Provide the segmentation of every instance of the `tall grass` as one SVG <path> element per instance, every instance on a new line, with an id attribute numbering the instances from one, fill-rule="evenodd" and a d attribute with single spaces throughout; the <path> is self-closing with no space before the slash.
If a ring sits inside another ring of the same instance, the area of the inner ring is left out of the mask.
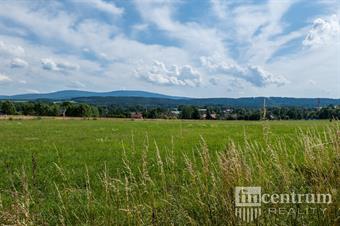
<path id="1" fill-rule="evenodd" d="M 261 186 L 264 191 L 279 193 L 332 193 L 333 202 L 325 212 L 306 215 L 293 214 L 289 215 L 264 215 L 255 220 L 255 225 L 339 225 L 340 149 L 340 129 L 336 124 L 320 133 L 315 130 L 301 131 L 297 137 L 291 137 L 289 142 L 285 139 L 273 139 L 268 125 L 264 122 L 263 129 L 264 143 L 248 139 L 245 134 L 245 145 L 240 145 L 230 141 L 222 152 L 215 152 L 209 149 L 203 137 L 195 150 L 191 153 L 175 154 L 174 145 L 177 141 L 172 138 L 172 146 L 161 149 L 155 140 L 150 141 L 147 135 L 145 139 L 143 149 L 134 148 L 134 138 L 131 139 L 132 149 L 126 150 L 124 142 L 122 145 L 124 152 L 121 159 L 124 167 L 110 168 L 106 165 L 111 159 L 102 160 L 102 171 L 95 171 L 87 165 L 83 165 L 83 174 L 78 176 L 74 170 L 66 170 L 61 156 L 51 167 L 53 172 L 49 172 L 49 178 L 43 177 L 44 173 L 39 171 L 39 160 L 33 153 L 31 165 L 24 165 L 18 169 L 7 171 L 11 189 L 1 190 L 0 205 L 0 223 L 7 225 L 203 225 L 240 225 L 245 224 L 234 215 L 234 186 Z M 309 206 L 305 204 L 285 204 L 287 208 L 302 209 Z M 268 207 L 278 207 L 272 204 Z"/>

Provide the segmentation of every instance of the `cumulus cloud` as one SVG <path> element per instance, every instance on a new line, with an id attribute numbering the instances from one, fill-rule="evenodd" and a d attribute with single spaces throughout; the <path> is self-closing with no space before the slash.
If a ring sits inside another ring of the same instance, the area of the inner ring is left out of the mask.
<path id="1" fill-rule="evenodd" d="M 23 68 L 28 66 L 28 64 L 25 60 L 18 58 L 14 58 L 13 60 L 12 58 L 11 64 L 10 62 L 12 68 Z"/>
<path id="2" fill-rule="evenodd" d="M 246 67 L 244 72 L 240 73 L 240 77 L 242 77 L 247 81 L 258 87 L 263 87 L 267 85 L 272 84 L 279 86 L 281 86 L 287 84 L 288 82 L 284 77 L 277 75 L 275 75 L 271 73 L 266 71 L 262 68 L 259 66 L 253 66 L 251 65 Z"/>
<path id="3" fill-rule="evenodd" d="M 47 59 L 42 59 L 41 61 L 43 69 L 48 70 L 54 71 L 58 71 L 58 69 L 57 65 L 53 60 L 46 58 Z"/>
<path id="4" fill-rule="evenodd" d="M 9 82 L 12 80 L 7 76 L 5 75 L 0 73 L 0 84 L 3 83 Z"/>
<path id="5" fill-rule="evenodd" d="M 340 22 L 339 18 L 335 15 L 332 15 L 329 19 L 325 19 L 319 18 L 315 20 L 314 19 L 313 26 L 309 31 L 303 42 L 303 45 L 313 47 L 322 45 L 327 44 L 331 44 L 334 42 L 339 42 L 340 38 Z"/>
<path id="6" fill-rule="evenodd" d="M 188 65 L 180 66 L 177 65 L 167 66 L 162 62 L 154 61 L 151 66 L 144 66 L 140 68 L 136 69 L 137 76 L 149 82 L 162 85 L 190 86 L 195 87 L 199 86 L 201 83 L 201 76 L 199 72 L 195 70 L 192 66 Z"/>
<path id="7" fill-rule="evenodd" d="M 43 69 L 53 71 L 72 71 L 77 70 L 79 69 L 79 65 L 70 63 L 68 62 L 57 62 L 49 58 L 43 58 L 45 59 L 41 59 L 42 67 Z"/>
<path id="8" fill-rule="evenodd" d="M 217 61 L 210 57 L 201 57 L 201 61 L 202 65 L 206 67 L 210 72 L 218 74 L 223 74 L 247 81 L 248 82 L 257 87 L 264 87 L 268 85 L 273 84 L 278 86 L 282 86 L 288 82 L 284 77 L 276 75 L 266 71 L 259 66 L 250 65 L 246 66 L 241 66 L 235 63 L 229 63 L 222 61 Z"/>

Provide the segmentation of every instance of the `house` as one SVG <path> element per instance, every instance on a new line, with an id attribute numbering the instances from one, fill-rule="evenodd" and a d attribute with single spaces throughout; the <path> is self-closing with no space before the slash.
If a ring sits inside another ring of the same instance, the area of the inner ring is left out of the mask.
<path id="1" fill-rule="evenodd" d="M 142 113 L 136 112 L 132 112 L 131 114 L 131 118 L 134 119 L 143 119 L 143 117 Z"/>
<path id="2" fill-rule="evenodd" d="M 228 109 L 223 110 L 223 113 L 232 113 L 233 111 L 233 109 L 226 108 Z"/>
<path id="3" fill-rule="evenodd" d="M 224 110 L 223 110 L 220 116 L 221 119 L 231 119 L 231 117 L 233 114 L 233 109 L 228 108 Z"/>
<path id="4" fill-rule="evenodd" d="M 177 110 L 174 110 L 170 112 L 175 115 L 179 115 L 181 112 Z"/>
<path id="5" fill-rule="evenodd" d="M 202 108 L 198 109 L 198 110 L 200 117 L 200 119 L 206 119 L 207 115 L 207 109 L 203 109 Z"/>
<path id="6" fill-rule="evenodd" d="M 179 117 L 181 113 L 180 111 L 176 110 L 172 110 L 171 112 L 170 110 L 169 116 L 175 118 L 179 118 Z"/>
<path id="7" fill-rule="evenodd" d="M 210 119 L 216 120 L 217 118 L 217 114 L 215 113 L 211 113 L 210 115 Z"/>

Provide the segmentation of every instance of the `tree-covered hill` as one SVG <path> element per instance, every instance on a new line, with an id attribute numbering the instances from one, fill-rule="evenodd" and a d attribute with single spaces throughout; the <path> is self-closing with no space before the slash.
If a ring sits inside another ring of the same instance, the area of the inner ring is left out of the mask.
<path id="1" fill-rule="evenodd" d="M 138 105 L 153 107 L 175 107 L 179 105 L 210 106 L 218 106 L 241 107 L 258 108 L 263 106 L 265 98 L 266 106 L 271 107 L 304 107 L 309 108 L 326 106 L 331 105 L 340 105 L 340 99 L 318 98 L 297 98 L 277 97 L 263 98 L 265 97 L 233 98 L 212 98 L 176 99 L 158 98 L 136 97 L 81 97 L 77 98 L 73 98 L 74 101 L 79 102 L 83 102 L 102 106 L 107 105 L 133 106 Z"/>

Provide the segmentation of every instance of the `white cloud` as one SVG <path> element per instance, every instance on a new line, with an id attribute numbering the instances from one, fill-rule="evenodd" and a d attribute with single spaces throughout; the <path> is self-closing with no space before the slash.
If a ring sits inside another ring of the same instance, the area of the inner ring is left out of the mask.
<path id="1" fill-rule="evenodd" d="M 46 70 L 57 71 L 59 70 L 56 63 L 52 60 L 48 58 L 44 59 L 42 59 L 41 61 L 42 65 L 42 68 Z"/>
<path id="2" fill-rule="evenodd" d="M 67 62 L 59 62 L 58 61 L 57 66 L 59 69 L 60 70 L 70 70 L 72 71 L 77 70 L 79 69 L 79 65 Z"/>
<path id="3" fill-rule="evenodd" d="M 28 66 L 28 64 L 25 60 L 18 58 L 14 58 L 13 60 L 12 58 L 11 64 L 10 62 L 12 68 L 23 68 Z"/>
<path id="4" fill-rule="evenodd" d="M 288 82 L 285 78 L 279 75 L 274 75 L 271 73 L 266 71 L 262 68 L 259 66 L 249 66 L 245 69 L 245 73 L 243 70 L 240 74 L 240 77 L 244 78 L 247 81 L 259 87 L 263 87 L 267 85 L 273 84 L 279 86 L 281 86 L 287 84 Z"/>
<path id="5" fill-rule="evenodd" d="M 25 89 L 25 92 L 30 93 L 37 94 L 42 93 L 38 90 L 32 89 Z"/>
<path id="6" fill-rule="evenodd" d="M 176 65 L 173 65 L 169 67 L 163 63 L 158 61 L 154 61 L 151 67 L 144 66 L 137 69 L 135 74 L 139 77 L 149 82 L 161 85 L 191 86 L 194 87 L 201 85 L 201 76 L 199 72 L 194 69 L 189 65 L 180 66 Z"/>
<path id="7" fill-rule="evenodd" d="M 145 23 L 139 23 L 141 24 L 136 24 L 132 26 L 132 29 L 139 32 L 144 31 L 148 29 L 149 25 Z"/>
<path id="8" fill-rule="evenodd" d="M 246 66 L 241 66 L 235 63 L 230 63 L 213 59 L 213 57 L 201 57 L 201 61 L 202 65 L 208 69 L 211 73 L 221 74 L 245 80 L 246 81 L 257 87 L 264 87 L 271 84 L 279 86 L 286 84 L 288 82 L 284 77 L 276 75 L 266 71 L 259 66 L 250 65 Z"/>
<path id="9" fill-rule="evenodd" d="M 270 60 L 274 53 L 287 43 L 303 36 L 303 28 L 296 30 L 291 30 L 285 31 L 288 25 L 283 19 L 286 14 L 293 5 L 297 3 L 297 1 L 287 0 L 283 1 L 269 0 L 262 3 L 251 3 L 237 4 L 232 7 L 233 1 L 227 3 L 223 2 L 223 5 L 229 5 L 226 18 L 222 20 L 224 24 L 229 24 L 226 28 L 229 39 L 233 42 L 232 46 L 238 50 L 238 60 L 244 62 L 251 64 L 257 64 L 261 65 L 266 64 L 268 60 Z M 215 14 L 218 18 L 218 12 L 212 8 Z M 214 2 L 220 2 L 215 0 Z"/>
<path id="10" fill-rule="evenodd" d="M 325 45 L 320 48 L 308 48 L 304 50 L 283 58 L 271 65 L 267 65 L 267 68 L 276 72 L 284 72 L 288 80 L 291 81 L 289 85 L 284 87 L 285 89 L 280 90 L 276 89 L 270 91 L 278 95 L 292 96 L 299 97 L 331 97 L 340 98 L 340 90 L 339 86 L 340 82 L 339 51 L 339 47 L 334 45 Z"/>
<path id="11" fill-rule="evenodd" d="M 13 56 L 21 56 L 25 54 L 25 52 L 24 48 L 18 45 L 12 45 L 8 43 L 6 43 L 0 40 L 0 53 Z"/>
<path id="12" fill-rule="evenodd" d="M 9 77 L 5 75 L 0 73 L 0 84 L 3 83 L 9 82 L 12 81 Z"/>
<path id="13" fill-rule="evenodd" d="M 68 86 L 68 87 L 73 88 L 85 88 L 86 86 L 86 85 L 79 81 L 71 81 L 69 85 Z"/>
<path id="14" fill-rule="evenodd" d="M 227 18 L 227 14 L 229 9 L 228 10 L 227 1 L 219 0 L 210 0 L 210 2 L 212 9 L 214 13 L 218 18 L 223 20 Z"/>
<path id="15" fill-rule="evenodd" d="M 101 0 L 88 0 L 86 1 L 81 1 L 81 3 L 85 3 L 89 4 L 95 8 L 104 12 L 114 15 L 119 15 L 123 14 L 124 10 L 123 8 L 120 8 L 116 6 L 113 2 L 108 2 Z"/>
<path id="16" fill-rule="evenodd" d="M 174 18 L 174 12 L 176 8 L 176 4 L 180 1 L 169 1 L 147 0 L 136 0 L 136 6 L 138 10 L 142 17 L 145 21 L 154 25 L 162 32 L 169 37 L 179 41 L 184 48 L 191 52 L 196 53 L 198 52 L 204 54 L 216 52 L 221 54 L 227 52 L 223 42 L 223 32 L 219 32 L 218 30 L 213 27 L 206 27 L 201 24 L 194 22 L 190 22 L 184 23 L 175 19 Z"/>
<path id="17" fill-rule="evenodd" d="M 57 62 L 49 58 L 43 58 L 45 59 L 41 59 L 42 68 L 46 70 L 55 71 L 72 71 L 77 70 L 79 69 L 79 65 L 70 63 L 68 62 Z"/>
<path id="18" fill-rule="evenodd" d="M 309 31 L 303 42 L 303 45 L 307 46 L 314 47 L 320 46 L 326 44 L 334 44 L 334 42 L 339 42 L 340 38 L 340 19 L 335 15 L 333 15 L 328 19 L 317 18 L 313 23 L 313 26 Z"/>
<path id="19" fill-rule="evenodd" d="M 39 71 L 41 68 L 47 71 L 59 71 L 61 72 L 68 71 L 70 75 L 80 64 L 82 77 L 76 80 L 82 81 L 91 80 L 95 79 L 98 83 L 91 85 L 107 89 L 112 89 L 112 84 L 104 79 L 119 78 L 130 81 L 135 69 L 135 62 L 142 59 L 148 64 L 154 59 L 158 59 L 167 65 L 178 64 L 184 65 L 186 64 L 191 65 L 190 55 L 185 49 L 174 46 L 165 46 L 154 44 L 145 44 L 127 37 L 117 29 L 114 24 L 107 24 L 106 22 L 90 18 L 88 19 L 80 19 L 76 13 L 67 12 L 59 9 L 57 12 L 49 11 L 48 4 L 45 4 L 35 10 L 30 10 L 30 5 L 23 2 L 15 2 L 11 4 L 7 3 L 0 9 L 0 16 L 3 16 L 28 30 L 33 34 L 39 37 L 42 44 L 36 45 L 33 43 L 28 43 L 23 39 L 19 41 L 25 43 L 30 46 L 30 51 L 29 63 L 34 73 L 29 73 L 36 75 L 45 73 Z M 48 78 L 52 80 L 48 85 L 54 89 L 60 89 L 60 84 L 67 86 L 66 81 L 62 82 L 52 74 Z M 81 61 L 80 56 L 75 56 L 79 53 L 97 64 L 93 69 L 87 70 L 89 64 Z M 67 47 L 70 53 L 61 53 L 60 46 Z M 79 73 L 72 73 L 75 79 Z M 44 48 L 44 53 L 39 50 Z M 96 74 L 101 76 L 92 77 Z M 58 80 L 58 82 L 53 81 L 53 79 Z M 41 79 L 42 75 L 37 77 Z M 184 83 L 179 80 L 178 83 Z M 10 11 L 14 13 L 7 13 Z"/>
<path id="20" fill-rule="evenodd" d="M 211 78 L 210 80 L 209 78 L 209 83 L 215 86 L 216 86 L 220 83 L 219 82 L 218 78 Z"/>
<path id="21" fill-rule="evenodd" d="M 236 78 L 237 79 L 233 79 L 228 82 L 226 91 L 230 93 L 235 93 L 244 94 L 245 86 L 244 81 Z"/>
<path id="22" fill-rule="evenodd" d="M 54 48 L 60 49 L 60 47 L 68 48 L 68 50 L 79 50 L 83 48 L 89 48 L 95 51 L 102 52 L 105 48 L 110 39 L 117 30 L 114 24 L 109 24 L 91 17 L 85 17 L 86 19 L 76 13 L 72 13 L 59 9 L 51 12 L 51 8 L 58 8 L 53 4 L 61 4 L 60 2 L 50 1 L 43 4 L 36 3 L 29 3 L 25 1 L 5 1 L 0 8 L 0 16 L 14 22 L 18 27 L 24 30 L 28 30 L 30 34 L 33 34 L 38 37 L 41 44 Z M 77 2 L 80 4 L 85 5 L 88 1 L 84 2 Z M 94 2 L 102 2 L 96 0 Z M 106 4 L 111 4 L 103 2 Z"/>

